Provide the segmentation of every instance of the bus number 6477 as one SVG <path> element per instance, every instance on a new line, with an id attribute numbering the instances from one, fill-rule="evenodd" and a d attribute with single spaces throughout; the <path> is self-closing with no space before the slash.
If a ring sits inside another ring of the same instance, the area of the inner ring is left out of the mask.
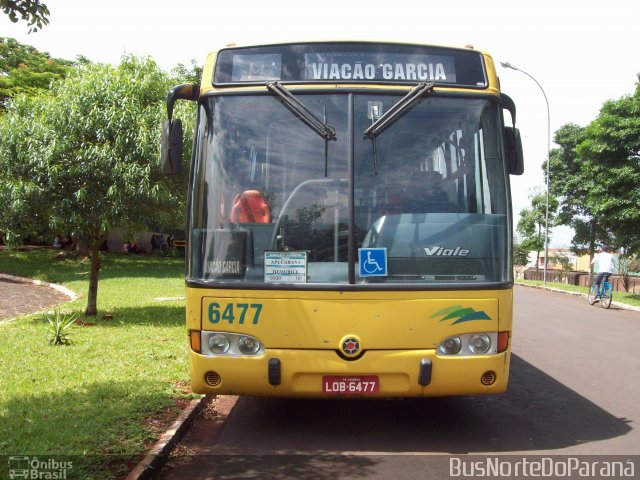
<path id="1" fill-rule="evenodd" d="M 262 308 L 262 304 L 233 303 L 224 304 L 222 305 L 216 302 L 210 302 L 208 310 L 208 318 L 211 323 L 215 324 L 221 321 L 226 321 L 230 324 L 234 324 L 235 320 L 239 324 L 244 324 L 246 319 L 247 322 L 251 321 L 253 325 L 258 324 Z"/>

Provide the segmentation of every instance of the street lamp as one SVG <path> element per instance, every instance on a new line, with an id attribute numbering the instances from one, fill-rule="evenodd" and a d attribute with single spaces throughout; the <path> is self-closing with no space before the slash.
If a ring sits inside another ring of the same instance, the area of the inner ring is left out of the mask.
<path id="1" fill-rule="evenodd" d="M 547 147 L 546 170 L 546 201 L 545 224 L 545 249 L 544 272 L 543 280 L 546 285 L 547 281 L 548 257 L 549 221 L 549 205 L 550 183 L 550 135 L 551 137 L 550 114 L 549 103 L 545 92 L 541 85 L 533 76 L 508 62 L 500 62 L 502 67 L 512 69 L 520 72 L 526 75 L 534 81 L 540 89 L 544 97 L 547 109 Z"/>

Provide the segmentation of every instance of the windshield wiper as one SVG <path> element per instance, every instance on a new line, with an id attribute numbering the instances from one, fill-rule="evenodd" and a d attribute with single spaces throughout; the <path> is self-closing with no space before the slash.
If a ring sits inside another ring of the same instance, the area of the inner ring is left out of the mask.
<path id="1" fill-rule="evenodd" d="M 267 82 L 266 86 L 269 92 L 273 95 L 288 109 L 298 118 L 310 128 L 325 140 L 325 178 L 328 174 L 328 141 L 337 139 L 336 133 L 334 128 L 326 124 L 326 117 L 324 122 L 317 118 L 309 109 L 278 82 Z"/>
<path id="2" fill-rule="evenodd" d="M 386 112 L 376 120 L 364 131 L 364 139 L 371 139 L 373 147 L 374 169 L 374 173 L 377 174 L 377 163 L 376 144 L 375 140 L 380 134 L 394 123 L 398 119 L 419 102 L 423 96 L 430 92 L 432 92 L 435 84 L 431 83 L 422 82 L 415 87 L 404 97 L 396 103 Z"/>

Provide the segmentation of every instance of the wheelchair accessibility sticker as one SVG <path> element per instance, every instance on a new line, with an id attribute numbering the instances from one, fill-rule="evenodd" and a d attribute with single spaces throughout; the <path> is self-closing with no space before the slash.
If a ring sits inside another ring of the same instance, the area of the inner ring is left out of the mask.
<path id="1" fill-rule="evenodd" d="M 359 277 L 383 276 L 388 276 L 387 265 L 387 255 L 386 248 L 361 248 L 358 250 L 359 254 Z"/>

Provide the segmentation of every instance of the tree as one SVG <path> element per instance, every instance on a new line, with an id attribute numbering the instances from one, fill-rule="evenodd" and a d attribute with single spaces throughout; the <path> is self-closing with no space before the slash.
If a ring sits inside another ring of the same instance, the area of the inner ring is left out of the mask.
<path id="1" fill-rule="evenodd" d="M 19 19 L 26 21 L 30 28 L 29 33 L 37 31 L 49 23 L 49 17 L 50 13 L 48 7 L 39 0 L 0 0 L 0 9 L 6 14 L 13 23 L 17 23 Z"/>
<path id="2" fill-rule="evenodd" d="M 531 209 L 523 209 L 520 213 L 520 219 L 517 225 L 516 230 L 523 236 L 522 247 L 530 251 L 536 251 L 536 271 L 538 270 L 540 253 L 545 247 L 546 204 L 546 193 L 536 188 L 530 196 L 531 204 Z M 549 201 L 549 228 L 553 226 L 555 219 L 555 213 L 558 207 L 558 202 L 556 198 L 550 196 Z M 548 241 L 551 241 L 549 236 Z"/>
<path id="3" fill-rule="evenodd" d="M 0 112 L 6 109 L 8 100 L 20 94 L 34 95 L 49 88 L 54 81 L 62 79 L 69 73 L 74 62 L 66 60 L 51 58 L 48 53 L 39 51 L 31 46 L 21 44 L 14 39 L 0 37 Z"/>
<path id="4" fill-rule="evenodd" d="M 197 60 L 192 59 L 190 63 L 190 67 L 188 67 L 183 64 L 179 64 L 173 69 L 172 74 L 177 78 L 182 79 L 182 83 L 190 83 L 199 84 L 201 80 L 203 69 L 196 61 Z"/>
<path id="5" fill-rule="evenodd" d="M 631 285 L 631 274 L 632 272 L 631 267 L 632 265 L 631 258 L 623 254 L 618 256 L 617 261 L 617 272 L 622 278 L 623 286 L 626 292 L 629 292 Z"/>
<path id="6" fill-rule="evenodd" d="M 561 127 L 555 132 L 554 141 L 560 147 L 550 151 L 550 174 L 551 178 L 550 187 L 551 194 L 559 199 L 559 208 L 557 220 L 557 224 L 570 226 L 575 232 L 572 241 L 572 250 L 578 254 L 589 253 L 592 261 L 596 244 L 601 244 L 603 239 L 607 238 L 607 233 L 594 214 L 588 201 L 589 191 L 592 181 L 592 175 L 583 169 L 583 161 L 577 154 L 577 146 L 585 139 L 584 128 L 575 124 L 569 123 Z M 544 163 L 542 167 L 544 172 L 546 167 Z"/>
<path id="7" fill-rule="evenodd" d="M 158 221 L 184 203 L 184 180 L 167 179 L 161 176 L 158 165 L 161 124 L 165 116 L 164 99 L 168 90 L 176 81 L 160 70 L 150 58 L 129 57 L 123 57 L 120 66 L 100 65 L 87 65 L 54 86 L 51 92 L 33 97 L 19 96 L 10 104 L 6 115 L 0 119 L 0 183 L 8 187 L 0 191 L 0 209 L 12 214 L 0 219 L 0 230 L 17 233 L 46 225 L 53 230 L 74 232 L 89 246 L 91 269 L 86 315 L 97 314 L 97 294 L 100 265 L 99 250 L 110 229 L 129 229 Z"/>
<path id="8" fill-rule="evenodd" d="M 567 254 L 559 252 L 550 259 L 556 264 L 559 264 L 562 272 L 572 271 L 573 267 L 571 260 Z"/>
<path id="9" fill-rule="evenodd" d="M 520 244 L 513 244 L 513 261 L 514 265 L 521 266 L 526 266 L 528 262 L 528 258 L 529 250 L 525 248 Z"/>
<path id="10" fill-rule="evenodd" d="M 634 94 L 617 100 L 610 100 L 604 104 L 598 116 L 584 131 L 584 138 L 577 147 L 577 153 L 582 160 L 582 177 L 588 178 L 586 203 L 600 224 L 613 234 L 609 241 L 617 247 L 623 247 L 630 255 L 640 251 L 640 179 L 640 82 Z"/>

